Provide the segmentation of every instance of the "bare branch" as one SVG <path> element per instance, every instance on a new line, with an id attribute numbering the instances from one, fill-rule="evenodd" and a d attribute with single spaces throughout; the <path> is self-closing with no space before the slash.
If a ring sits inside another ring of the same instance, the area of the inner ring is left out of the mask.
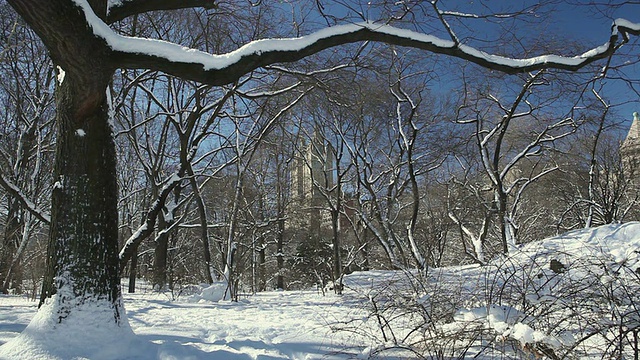
<path id="1" fill-rule="evenodd" d="M 25 209 L 39 220 L 46 224 L 50 224 L 50 216 L 41 209 L 36 206 L 33 202 L 28 199 L 20 189 L 2 174 L 0 174 L 0 187 L 4 188 L 4 189 L 14 197 L 23 205 Z"/>
<path id="2" fill-rule="evenodd" d="M 218 4 L 213 0 L 130 0 L 126 1 L 121 1 L 108 8 L 107 13 L 107 17 L 105 22 L 110 24 L 134 15 L 147 12 L 159 10 L 175 10 L 189 8 L 194 8 L 198 7 L 208 9 L 216 9 Z"/>

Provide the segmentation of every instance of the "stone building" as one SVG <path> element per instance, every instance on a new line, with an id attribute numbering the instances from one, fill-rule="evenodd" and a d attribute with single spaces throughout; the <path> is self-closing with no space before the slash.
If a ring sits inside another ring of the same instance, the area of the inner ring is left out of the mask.
<path id="1" fill-rule="evenodd" d="M 319 230 L 320 221 L 315 221 L 327 216 L 322 209 L 327 207 L 327 198 L 335 195 L 338 191 L 336 183 L 337 181 L 335 152 L 331 144 L 325 141 L 318 131 L 314 131 L 311 141 L 303 146 L 300 156 L 294 158 L 291 174 L 291 198 L 296 207 L 304 211 L 309 213 L 311 222 L 310 231 Z"/>
<path id="2" fill-rule="evenodd" d="M 633 112 L 633 121 L 627 135 L 620 148 L 620 153 L 622 162 L 625 172 L 635 178 L 636 172 L 640 165 L 640 116 L 637 112 Z"/>
<path id="3" fill-rule="evenodd" d="M 313 134 L 309 143 L 303 144 L 297 157 L 292 160 L 290 176 L 290 200 L 287 219 L 285 226 L 291 241 L 290 246 L 293 253 L 293 271 L 297 271 L 301 282 L 308 285 L 315 284 L 322 289 L 330 282 L 338 278 L 342 267 L 340 259 L 340 244 L 338 238 L 335 234 L 335 230 L 339 231 L 340 225 L 334 221 L 335 210 L 337 205 L 337 195 L 340 194 L 337 178 L 337 163 L 334 149 L 316 129 Z"/>

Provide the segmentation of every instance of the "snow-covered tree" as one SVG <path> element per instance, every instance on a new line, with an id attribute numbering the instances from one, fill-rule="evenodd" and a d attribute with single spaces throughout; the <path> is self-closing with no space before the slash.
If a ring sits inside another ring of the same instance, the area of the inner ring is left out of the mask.
<path id="1" fill-rule="evenodd" d="M 50 196 L 50 179 L 47 175 L 51 170 L 51 157 L 50 152 L 53 142 L 53 71 L 45 49 L 34 34 L 24 23 L 20 23 L 18 17 L 7 4 L 1 4 L 0 9 L 0 40 L 0 76 L 3 80 L 0 84 L 0 186 L 3 191 L 1 205 L 2 240 L 0 244 L 0 289 L 3 293 L 12 292 L 20 292 L 24 272 L 23 260 L 31 248 L 36 235 L 42 237 L 49 222 L 48 208 Z M 42 269 L 33 269 L 37 273 Z"/>
<path id="2" fill-rule="evenodd" d="M 495 224 L 501 254 L 506 254 L 514 248 L 518 240 L 521 213 L 527 189 L 546 175 L 559 169 L 550 159 L 550 155 L 564 138 L 574 134 L 581 121 L 579 112 L 574 111 L 569 90 L 564 91 L 564 98 L 559 102 L 556 96 L 545 96 L 538 89 L 552 83 L 558 88 L 562 88 L 562 79 L 541 70 L 527 75 L 515 90 L 495 89 L 469 89 L 467 83 L 462 96 L 464 103 L 459 107 L 457 123 L 472 127 L 470 141 L 475 149 L 476 156 L 467 157 L 467 162 L 477 161 L 480 175 L 474 179 L 462 176 L 452 182 L 467 188 L 467 192 L 474 195 L 475 201 L 482 205 L 485 218 L 480 226 L 474 226 L 472 219 L 464 220 L 464 205 L 457 203 L 451 207 L 449 216 L 459 227 L 474 249 L 472 256 L 478 262 L 484 262 L 484 252 L 491 229 Z M 488 86 L 481 81 L 477 81 L 479 87 Z M 471 164 L 460 164 L 464 168 L 470 168 Z M 563 113 L 562 104 L 570 110 Z M 581 96 L 578 91 L 574 98 Z M 503 78 L 499 83 L 507 83 Z M 561 105 L 553 104 L 558 101 Z"/>
<path id="3" fill-rule="evenodd" d="M 52 324 L 66 322 L 82 309 L 99 310 L 93 321 L 125 325 L 119 282 L 118 229 L 116 158 L 112 129 L 112 106 L 108 87 L 117 69 L 148 69 L 211 85 L 231 84 L 256 69 L 278 63 L 297 61 L 329 48 L 355 42 L 378 41 L 417 49 L 463 60 L 493 70 L 508 73 L 522 73 L 548 68 L 577 70 L 596 61 L 610 57 L 630 35 L 640 35 L 640 25 L 623 20 L 615 21 L 609 41 L 601 46 L 568 57 L 554 54 L 515 59 L 482 51 L 465 44 L 456 35 L 446 19 L 470 15 L 441 11 L 433 1 L 434 23 L 447 39 L 389 25 L 385 22 L 366 21 L 329 26 L 303 36 L 289 39 L 267 39 L 250 42 L 231 52 L 212 54 L 153 39 L 123 36 L 115 32 L 109 25 L 122 19 L 149 11 L 196 7 L 215 8 L 219 4 L 209 0 L 138 0 L 118 1 L 96 0 L 7 0 L 42 40 L 57 70 L 56 101 L 57 144 L 52 201 L 48 269 L 43 284 L 42 301 Z"/>

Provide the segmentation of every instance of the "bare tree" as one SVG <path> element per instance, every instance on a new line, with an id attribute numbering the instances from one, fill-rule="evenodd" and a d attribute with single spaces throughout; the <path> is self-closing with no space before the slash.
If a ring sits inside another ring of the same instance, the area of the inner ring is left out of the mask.
<path id="1" fill-rule="evenodd" d="M 368 93 L 354 107 L 351 129 L 334 124 L 342 142 L 348 150 L 355 176 L 354 199 L 358 204 L 354 209 L 362 222 L 382 248 L 391 266 L 396 268 L 417 267 L 424 270 L 427 266 L 422 245 L 418 244 L 415 234 L 420 215 L 420 205 L 425 195 L 422 185 L 424 177 L 445 161 L 441 146 L 435 145 L 438 140 L 430 131 L 441 119 L 436 101 L 432 100 L 428 108 L 424 102 L 422 96 L 430 96 L 419 81 L 413 82 L 412 78 L 419 78 L 420 74 L 406 72 L 397 62 L 394 74 L 386 88 L 374 98 Z M 375 82 L 368 87 L 383 89 L 380 84 Z M 387 126 L 383 128 L 378 127 L 379 122 L 386 122 Z"/>
<path id="2" fill-rule="evenodd" d="M 558 230 L 565 230 L 621 222 L 633 213 L 637 204 L 638 194 L 634 179 L 638 165 L 634 163 L 632 154 L 626 146 L 620 146 L 619 131 L 619 122 L 611 119 L 616 119 L 614 108 L 592 88 L 595 104 L 590 106 L 594 111 L 588 116 L 588 121 L 581 134 L 581 139 L 576 143 L 574 152 L 585 156 L 575 156 L 572 160 L 572 164 L 564 167 L 563 174 L 566 178 L 565 182 L 571 182 L 574 187 L 567 189 L 564 200 L 567 205 L 563 207 L 557 221 Z"/>
<path id="3" fill-rule="evenodd" d="M 488 68 L 508 73 L 521 73 L 547 68 L 575 70 L 612 55 L 620 45 L 628 40 L 628 34 L 640 34 L 640 26 L 624 21 L 617 22 L 608 43 L 576 57 L 544 56 L 515 60 L 482 52 L 461 43 L 445 22 L 441 23 L 451 37 L 446 40 L 370 22 L 336 26 L 295 41 L 282 40 L 254 43 L 230 54 L 219 56 L 193 51 L 167 43 L 118 35 L 106 24 L 152 10 L 165 10 L 200 6 L 213 7 L 211 1 L 154 1 L 138 0 L 113 3 L 102 0 L 8 0 L 10 4 L 39 36 L 48 50 L 57 70 L 56 104 L 57 148 L 54 175 L 56 182 L 52 197 L 51 226 L 48 270 L 44 280 L 41 303 L 55 295 L 52 314 L 55 322 L 62 322 L 80 307 L 104 304 L 104 322 L 119 324 L 123 322 L 119 277 L 116 154 L 110 122 L 110 94 L 106 91 L 116 69 L 146 68 L 213 85 L 232 83 L 255 69 L 275 63 L 296 61 L 328 48 L 349 43 L 373 40 L 420 49 L 461 59 Z"/>
<path id="4" fill-rule="evenodd" d="M 35 34 L 16 17 L 8 6 L 2 4 L 0 8 L 3 19 L 1 23 L 0 36 L 2 40 L 0 55 L 0 75 L 4 79 L 0 87 L 2 103 L 2 129 L 0 149 L 0 186 L 5 191 L 3 203 L 3 239 L 0 246 L 0 290 L 4 293 L 11 291 L 21 292 L 23 267 L 20 262 L 37 232 L 44 232 L 44 226 L 49 224 L 48 208 L 50 191 L 48 174 L 53 140 L 53 71 L 45 50 Z"/>
<path id="5" fill-rule="evenodd" d="M 494 219 L 497 224 L 500 248 L 500 252 L 506 254 L 513 249 L 517 242 L 519 227 L 517 221 L 523 196 L 528 187 L 551 172 L 558 170 L 558 166 L 551 161 L 540 161 L 541 157 L 553 152 L 556 144 L 564 138 L 574 133 L 581 120 L 573 117 L 573 108 L 569 110 L 568 115 L 553 120 L 551 112 L 554 104 L 534 89 L 545 85 L 552 80 L 545 78 L 545 70 L 527 75 L 519 91 L 509 105 L 504 104 L 499 95 L 479 91 L 465 92 L 463 97 L 467 103 L 459 108 L 457 123 L 474 125 L 472 139 L 479 157 L 479 166 L 483 175 L 475 185 L 468 179 L 456 182 L 467 187 L 484 209 L 484 218 L 480 227 L 473 231 L 458 212 L 461 204 L 453 205 L 448 215 L 461 228 L 461 233 L 470 238 L 473 245 L 473 258 L 480 263 L 484 261 L 484 252 Z M 472 94 L 477 93 L 479 97 L 472 101 Z M 551 75 L 554 81 L 560 81 L 556 76 Z"/>

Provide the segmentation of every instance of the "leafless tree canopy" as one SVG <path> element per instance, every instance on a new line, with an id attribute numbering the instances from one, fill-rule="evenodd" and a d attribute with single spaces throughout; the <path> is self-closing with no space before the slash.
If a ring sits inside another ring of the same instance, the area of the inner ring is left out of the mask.
<path id="1" fill-rule="evenodd" d="M 8 0 L 0 5 L 0 109 L 0 187 L 2 191 L 0 269 L 2 292 L 40 292 L 42 305 L 49 297 L 55 299 L 55 322 L 62 322 L 80 307 L 106 303 L 113 311 L 115 323 L 123 322 L 120 277 L 129 276 L 129 291 L 136 291 L 136 279 L 149 280 L 157 291 L 179 292 L 198 282 L 225 282 L 229 298 L 272 288 L 306 288 L 314 285 L 341 293 L 343 276 L 358 269 L 427 269 L 444 265 L 486 262 L 525 243 L 564 230 L 635 219 L 638 197 L 635 163 L 619 153 L 618 141 L 626 134 L 620 123 L 631 115 L 617 113 L 629 106 L 629 98 L 615 98 L 613 87 L 638 95 L 638 19 L 617 19 L 598 45 L 569 42 L 571 37 L 543 30 L 559 4 L 553 1 L 527 6 L 414 1 L 281 1 L 233 2 L 202 0 Z M 578 7 L 604 17 L 634 2 L 593 3 Z"/>

